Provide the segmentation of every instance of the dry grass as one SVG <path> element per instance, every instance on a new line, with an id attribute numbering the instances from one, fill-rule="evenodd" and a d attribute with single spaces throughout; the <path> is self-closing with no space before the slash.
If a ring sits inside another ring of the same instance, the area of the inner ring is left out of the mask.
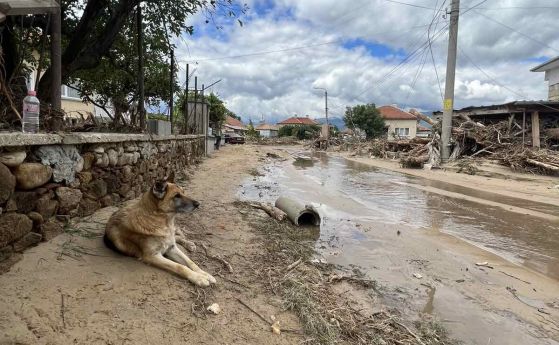
<path id="1" fill-rule="evenodd" d="M 333 288 L 342 281 L 351 285 L 351 289 L 366 291 L 369 296 L 377 295 L 376 282 L 368 279 L 358 272 L 343 272 L 332 265 L 324 264 L 313 264 L 311 260 L 315 254 L 313 241 L 309 235 L 309 229 L 295 227 L 286 222 L 279 222 L 252 208 L 247 203 L 237 202 L 236 206 L 241 209 L 253 228 L 263 239 L 265 251 L 258 259 L 266 268 L 261 269 L 260 279 L 271 292 L 281 296 L 285 309 L 294 312 L 301 322 L 306 337 L 305 344 L 315 344 L 326 345 L 343 343 L 350 344 L 457 344 L 449 339 L 444 329 L 434 322 L 420 322 L 415 328 L 406 326 L 395 314 L 387 311 L 367 312 L 356 307 L 351 294 L 339 294 Z M 367 303 L 375 303 L 372 298 Z"/>

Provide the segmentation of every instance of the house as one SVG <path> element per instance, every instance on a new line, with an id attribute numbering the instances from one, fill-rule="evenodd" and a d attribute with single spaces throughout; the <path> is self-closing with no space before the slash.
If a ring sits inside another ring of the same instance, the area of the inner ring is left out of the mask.
<path id="1" fill-rule="evenodd" d="M 277 125 L 273 125 L 262 123 L 264 124 L 260 124 L 255 128 L 258 132 L 261 137 L 268 138 L 278 137 L 279 128 Z"/>
<path id="2" fill-rule="evenodd" d="M 312 125 L 319 125 L 319 123 L 311 119 L 307 116 L 308 117 L 292 117 L 278 123 L 276 124 L 281 127 L 287 125 L 293 125 L 297 126 L 308 125 L 314 126 Z"/>
<path id="3" fill-rule="evenodd" d="M 378 108 L 380 114 L 383 119 L 388 130 L 388 140 L 395 140 L 403 138 L 408 139 L 416 137 L 418 121 L 417 117 L 410 113 L 399 108 L 395 105 L 386 105 Z"/>
<path id="4" fill-rule="evenodd" d="M 559 56 L 536 67 L 531 70 L 533 72 L 545 72 L 545 80 L 548 81 L 548 101 L 559 101 Z"/>
<path id="5" fill-rule="evenodd" d="M 222 128 L 223 135 L 224 134 L 229 134 L 233 133 L 238 134 L 244 134 L 247 130 L 246 126 L 243 125 L 241 121 L 237 119 L 230 116 L 227 116 Z"/>
<path id="6" fill-rule="evenodd" d="M 417 126 L 416 133 L 416 137 L 423 138 L 430 138 L 432 135 L 432 129 L 430 128 L 425 127 L 418 124 Z"/>

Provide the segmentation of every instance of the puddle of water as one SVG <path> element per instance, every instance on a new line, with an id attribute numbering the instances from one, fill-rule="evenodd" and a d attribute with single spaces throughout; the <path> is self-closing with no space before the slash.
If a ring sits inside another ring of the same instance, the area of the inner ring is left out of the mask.
<path id="1" fill-rule="evenodd" d="M 510 202 L 518 206 L 525 206 L 518 199 L 501 197 L 467 188 L 376 169 L 364 164 L 322 154 L 318 154 L 311 159 L 296 160 L 294 164 L 286 163 L 282 165 L 268 167 L 265 176 L 255 178 L 242 188 L 241 199 L 274 202 L 276 198 L 282 195 L 315 202 L 323 220 L 321 230 L 323 239 L 333 234 L 346 239 L 345 250 L 355 251 L 354 246 L 361 246 L 363 254 L 368 250 L 356 237 L 358 232 L 363 237 L 363 232 L 355 227 L 355 223 L 374 223 L 376 232 L 381 225 L 403 225 L 418 229 L 432 229 L 450 234 L 503 257 L 510 261 L 540 272 L 552 278 L 559 279 L 559 224 L 544 219 L 508 211 L 498 207 L 484 205 L 413 188 L 410 184 L 430 185 L 442 189 L 497 201 L 501 203 Z M 534 202 L 525 202 L 530 209 L 549 212 L 554 207 Z"/>

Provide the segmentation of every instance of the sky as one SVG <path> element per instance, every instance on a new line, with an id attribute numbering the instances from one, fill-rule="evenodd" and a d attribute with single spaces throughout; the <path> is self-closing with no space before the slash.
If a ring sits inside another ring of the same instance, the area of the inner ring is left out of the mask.
<path id="1" fill-rule="evenodd" d="M 226 101 L 226 106 L 245 120 L 274 122 L 292 116 L 324 117 L 324 91 L 315 88 L 328 89 L 329 116 L 342 117 L 346 107 L 358 104 L 373 103 L 377 105 L 394 104 L 404 109 L 415 108 L 424 111 L 441 109 L 446 67 L 450 0 L 319 0 L 247 0 L 248 10 L 241 18 L 242 26 L 234 19 L 218 13 L 206 24 L 207 16 L 202 14 L 193 17 L 194 34 L 176 38 L 176 55 L 179 62 L 181 83 L 185 82 L 185 64 L 190 63 L 190 71 L 205 85 L 222 80 L 210 89 Z M 559 54 L 559 38 L 556 21 L 559 16 L 559 0 L 462 0 L 459 23 L 458 52 L 455 92 L 455 108 L 502 103 L 517 100 L 539 100 L 547 98 L 547 84 L 542 73 L 529 72 L 533 67 Z"/>

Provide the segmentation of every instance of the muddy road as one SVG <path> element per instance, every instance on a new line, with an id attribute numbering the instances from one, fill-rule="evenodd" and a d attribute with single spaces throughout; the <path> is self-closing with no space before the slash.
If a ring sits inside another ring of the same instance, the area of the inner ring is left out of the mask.
<path id="1" fill-rule="evenodd" d="M 558 344 L 559 338 L 559 206 L 511 197 L 419 177 L 413 177 L 376 168 L 339 157 L 303 152 L 293 149 L 282 149 L 286 154 L 304 159 L 291 159 L 267 165 L 259 171 L 264 175 L 248 179 L 239 190 L 239 199 L 273 202 L 281 194 L 314 203 L 323 217 L 320 233 L 316 235 L 316 248 L 325 261 L 347 267 L 357 266 L 382 284 L 384 302 L 404 311 L 411 318 L 429 313 L 440 319 L 455 337 L 469 344 Z"/>

